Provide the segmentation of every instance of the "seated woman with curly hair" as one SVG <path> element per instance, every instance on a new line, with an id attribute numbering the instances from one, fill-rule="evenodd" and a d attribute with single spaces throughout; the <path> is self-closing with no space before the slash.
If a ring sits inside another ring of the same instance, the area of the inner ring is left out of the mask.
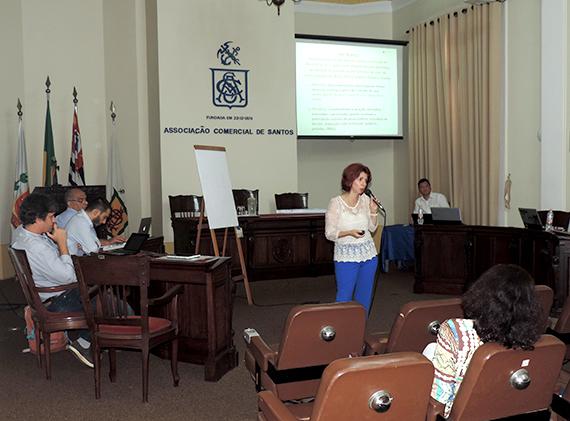
<path id="1" fill-rule="evenodd" d="M 501 264 L 488 269 L 470 288 L 464 295 L 462 301 L 465 319 L 449 319 L 440 327 L 433 357 L 435 371 L 431 394 L 432 398 L 445 405 L 444 417 L 449 417 L 453 402 L 475 350 L 485 342 L 497 342 L 508 348 L 532 349 L 540 334 L 541 308 L 535 296 L 534 281 L 528 272 L 519 266 Z"/>

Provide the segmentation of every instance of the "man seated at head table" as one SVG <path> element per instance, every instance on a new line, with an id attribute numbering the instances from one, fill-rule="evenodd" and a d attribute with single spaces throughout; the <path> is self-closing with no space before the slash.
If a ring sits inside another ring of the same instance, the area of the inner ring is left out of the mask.
<path id="1" fill-rule="evenodd" d="M 77 282 L 73 264 L 68 249 L 66 231 L 55 224 L 56 203 L 49 197 L 41 194 L 31 194 L 23 202 L 20 208 L 20 219 L 22 223 L 16 230 L 17 232 L 11 245 L 15 249 L 25 251 L 30 267 L 35 285 L 39 287 L 53 287 Z M 84 312 L 78 288 L 73 288 L 65 291 L 45 293 L 38 293 L 49 312 Z M 90 336 L 88 330 L 68 331 L 69 344 L 68 349 L 83 363 L 93 369 L 90 352 Z"/>
<path id="2" fill-rule="evenodd" d="M 81 210 L 71 218 L 66 227 L 67 233 L 67 244 L 71 255 L 81 256 L 92 253 L 97 253 L 102 246 L 126 241 L 124 236 L 116 236 L 109 239 L 98 239 L 95 228 L 101 224 L 105 224 L 111 213 L 111 207 L 108 201 L 102 198 L 98 198 L 89 204 L 85 210 Z"/>
<path id="3" fill-rule="evenodd" d="M 420 195 L 415 201 L 415 205 L 413 213 L 418 214 L 420 209 L 421 209 L 424 214 L 431 214 L 431 207 L 445 207 L 449 208 L 449 204 L 445 195 L 436 192 L 432 192 L 431 185 L 427 178 L 423 178 L 418 181 L 418 188 Z"/>
<path id="4" fill-rule="evenodd" d="M 80 211 L 85 209 L 88 205 L 86 193 L 79 188 L 73 188 L 66 191 L 64 196 L 67 209 L 55 217 L 57 225 L 61 228 L 65 228 L 70 219 Z"/>

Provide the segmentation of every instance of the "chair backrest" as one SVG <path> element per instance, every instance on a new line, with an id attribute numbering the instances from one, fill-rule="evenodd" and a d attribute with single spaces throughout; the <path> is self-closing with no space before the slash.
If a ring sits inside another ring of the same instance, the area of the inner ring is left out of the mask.
<path id="1" fill-rule="evenodd" d="M 179 218 L 186 218 L 195 217 L 199 216 L 200 208 L 202 200 L 202 196 L 192 195 L 179 195 L 173 196 L 169 195 L 169 200 L 171 216 L 172 219 Z"/>
<path id="2" fill-rule="evenodd" d="M 543 335 L 536 343 L 533 350 L 507 349 L 498 343 L 485 343 L 475 351 L 455 399 L 448 420 L 457 421 L 461 420 L 478 421 L 503 418 L 519 414 L 547 409 L 551 403 L 553 390 L 562 366 L 566 346 L 558 339 L 550 335 Z M 522 385 L 527 374 L 531 380 L 526 388 L 518 389 L 512 385 L 518 378 Z"/>
<path id="3" fill-rule="evenodd" d="M 311 421 L 362 420 L 392 420 L 421 421 L 425 420 L 433 376 L 433 366 L 429 360 L 417 353 L 396 353 L 387 355 L 340 359 L 333 362 L 325 369 L 313 407 Z M 390 401 L 389 405 L 385 412 L 377 412 L 373 407 L 381 401 Z"/>
<path id="4" fill-rule="evenodd" d="M 353 302 L 295 306 L 290 312 L 284 327 L 279 350 L 276 368 L 280 370 L 293 368 L 325 365 L 336 359 L 346 357 L 350 355 L 361 355 L 363 349 L 366 318 L 365 310 L 360 304 Z"/>
<path id="5" fill-rule="evenodd" d="M 97 326 L 103 324 L 117 324 L 137 326 L 141 326 L 143 338 L 148 334 L 148 300 L 149 270 L 149 258 L 143 255 L 119 256 L 100 254 L 93 254 L 81 257 L 73 256 L 73 260 L 88 324 L 91 330 L 98 330 Z M 131 318 L 131 310 L 127 301 L 130 294 L 139 298 L 140 318 Z M 95 296 L 96 306 L 91 305 L 90 289 L 97 286 L 97 291 Z"/>
<path id="6" fill-rule="evenodd" d="M 247 211 L 247 199 L 250 197 L 254 197 L 256 201 L 256 214 L 260 213 L 259 212 L 259 189 L 254 190 L 242 189 L 233 189 L 232 191 L 236 208 L 239 206 L 243 206 Z"/>
<path id="7" fill-rule="evenodd" d="M 553 210 L 553 226 L 557 227 L 561 227 L 567 230 L 570 220 L 570 212 L 558 210 Z M 543 226 L 546 222 L 548 210 L 539 210 L 538 213 Z"/>
<path id="8" fill-rule="evenodd" d="M 562 309 L 562 311 L 553 330 L 554 330 L 558 333 L 570 333 L 570 299 L 567 297 Z"/>
<path id="9" fill-rule="evenodd" d="M 309 193 L 283 193 L 281 194 L 275 194 L 275 199 L 276 209 L 308 209 L 308 199 Z"/>
<path id="10" fill-rule="evenodd" d="M 548 326 L 549 319 L 547 318 L 549 317 L 554 298 L 554 294 L 553 290 L 549 287 L 545 285 L 536 285 L 534 286 L 536 297 L 541 307 L 542 311 L 542 332 L 544 332 Z"/>
<path id="11" fill-rule="evenodd" d="M 392 326 L 385 353 L 405 351 L 422 352 L 426 345 L 436 341 L 439 326 L 447 319 L 459 318 L 463 317 L 463 312 L 461 298 L 457 298 L 417 301 L 413 301 L 403 305 Z"/>
<path id="12" fill-rule="evenodd" d="M 38 293 L 38 290 L 35 284 L 25 250 L 17 250 L 10 247 L 8 249 L 10 258 L 14 267 L 17 279 L 18 279 L 26 300 L 32 311 L 42 315 L 47 312 Z"/>
<path id="13" fill-rule="evenodd" d="M 422 352 L 426 345 L 436 341 L 439 325 L 448 319 L 464 317 L 461 298 L 457 298 L 417 301 L 408 302 L 402 306 L 392 326 L 385 353 L 407 351 Z M 545 330 L 553 300 L 553 290 L 546 285 L 535 285 L 535 293 L 543 311 L 543 330 Z M 568 311 L 570 319 L 570 307 Z"/>

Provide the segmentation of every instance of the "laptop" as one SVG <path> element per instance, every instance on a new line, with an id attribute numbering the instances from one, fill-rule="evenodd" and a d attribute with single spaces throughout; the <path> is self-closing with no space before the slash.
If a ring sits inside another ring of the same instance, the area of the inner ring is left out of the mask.
<path id="1" fill-rule="evenodd" d="M 147 217 L 141 219 L 138 231 L 138 233 L 150 234 L 149 233 L 151 225 L 152 219 L 151 217 Z"/>
<path id="2" fill-rule="evenodd" d="M 424 225 L 425 224 L 433 224 L 433 222 L 432 215 L 428 213 L 424 213 L 423 216 Z M 418 225 L 418 215 L 417 213 L 413 213 L 411 214 L 413 222 L 414 225 Z"/>
<path id="3" fill-rule="evenodd" d="M 528 208 L 519 208 L 520 215 L 525 227 L 526 228 L 534 230 L 543 230 L 543 225 L 539 215 L 536 209 Z"/>
<path id="4" fill-rule="evenodd" d="M 125 247 L 114 249 L 109 251 L 105 251 L 106 254 L 119 255 L 129 255 L 136 254 L 140 251 L 146 240 L 150 235 L 146 233 L 132 233 L 124 246 Z"/>
<path id="5" fill-rule="evenodd" d="M 459 208 L 435 207 L 431 207 L 431 211 L 432 215 L 433 223 L 441 225 L 445 224 L 452 225 L 458 225 L 462 224 L 460 210 Z"/>

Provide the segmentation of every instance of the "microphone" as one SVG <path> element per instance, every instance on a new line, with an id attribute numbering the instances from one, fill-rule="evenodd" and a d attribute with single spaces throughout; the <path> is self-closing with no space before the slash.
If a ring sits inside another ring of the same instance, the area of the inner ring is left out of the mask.
<path id="1" fill-rule="evenodd" d="M 373 200 L 376 205 L 384 212 L 386 212 L 385 209 L 378 199 L 375 196 L 370 189 L 367 188 L 364 193 Z"/>

